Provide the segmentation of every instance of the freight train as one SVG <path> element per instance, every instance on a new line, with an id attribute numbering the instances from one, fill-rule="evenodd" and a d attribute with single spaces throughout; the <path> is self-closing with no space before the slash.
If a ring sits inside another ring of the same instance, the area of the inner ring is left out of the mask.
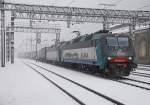
<path id="1" fill-rule="evenodd" d="M 38 60 L 59 64 L 67 66 L 76 67 L 81 70 L 87 70 L 95 72 L 99 72 L 103 74 L 114 76 L 129 76 L 130 72 L 134 70 L 136 68 L 135 57 L 135 52 L 131 38 L 128 35 L 124 34 L 114 34 L 107 32 L 103 31 L 99 31 L 94 33 L 90 34 L 83 35 L 75 38 L 69 41 L 61 42 L 61 43 L 57 45 L 53 45 L 49 47 L 45 47 L 39 50 L 37 54 Z M 34 53 L 36 52 L 31 52 Z M 30 55 L 32 54 L 27 54 Z"/>

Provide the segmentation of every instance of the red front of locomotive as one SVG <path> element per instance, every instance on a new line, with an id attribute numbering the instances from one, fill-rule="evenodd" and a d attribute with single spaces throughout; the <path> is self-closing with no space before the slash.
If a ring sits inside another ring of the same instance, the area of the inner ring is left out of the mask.
<path id="1" fill-rule="evenodd" d="M 104 53 L 103 51 L 104 56 L 106 56 L 106 64 L 107 62 L 106 67 L 107 65 L 106 69 L 106 73 L 107 72 L 112 75 L 117 76 L 127 76 L 129 75 L 131 71 L 133 71 L 136 66 L 135 65 L 135 52 L 134 47 L 132 43 L 132 39 L 129 36 L 125 35 L 107 35 L 109 36 L 105 36 L 105 38 L 106 42 L 103 45 L 103 49 Z"/>
<path id="2" fill-rule="evenodd" d="M 132 57 L 117 56 L 115 57 L 110 58 L 109 56 L 108 61 L 108 68 L 111 73 L 118 76 L 123 75 L 124 76 L 128 76 L 130 73 L 134 68 Z"/>

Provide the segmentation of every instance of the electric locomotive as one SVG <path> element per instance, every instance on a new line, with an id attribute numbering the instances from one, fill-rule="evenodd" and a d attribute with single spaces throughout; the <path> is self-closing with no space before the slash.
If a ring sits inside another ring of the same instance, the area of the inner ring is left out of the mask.
<path id="1" fill-rule="evenodd" d="M 128 35 L 122 34 L 102 33 L 101 31 L 86 35 L 84 35 L 76 38 L 72 40 L 61 46 L 60 50 L 61 52 L 61 62 L 66 63 L 73 66 L 77 66 L 84 69 L 89 68 L 94 71 L 99 72 L 113 76 L 128 76 L 132 70 L 136 67 L 135 60 L 135 53 L 131 38 Z"/>
<path id="2" fill-rule="evenodd" d="M 75 38 L 69 41 L 63 42 L 62 42 L 58 45 L 53 45 L 49 47 L 42 48 L 42 49 L 37 52 L 39 60 L 46 61 L 52 63 L 59 64 L 67 66 L 76 67 L 81 70 L 86 70 L 94 72 L 99 72 L 107 75 L 114 76 L 128 76 L 132 70 L 133 71 L 135 67 L 136 69 L 135 56 L 135 51 L 134 49 L 132 40 L 129 35 L 123 34 L 115 34 L 109 33 L 105 31 L 100 31 L 90 34 L 83 35 Z"/>
<path id="3" fill-rule="evenodd" d="M 130 72 L 134 70 L 135 67 L 136 69 L 135 56 L 135 52 L 131 38 L 127 35 L 119 34 L 121 35 L 115 34 L 107 34 L 109 35 L 104 35 L 100 40 L 100 42 L 99 44 L 103 45 L 101 47 L 102 50 L 101 52 L 102 54 L 100 55 L 104 57 L 101 58 L 106 60 L 103 61 L 105 62 L 104 65 L 105 72 L 111 74 L 115 76 L 124 75 L 122 76 L 127 76 L 131 73 Z M 101 63 L 101 60 L 100 61 Z"/>

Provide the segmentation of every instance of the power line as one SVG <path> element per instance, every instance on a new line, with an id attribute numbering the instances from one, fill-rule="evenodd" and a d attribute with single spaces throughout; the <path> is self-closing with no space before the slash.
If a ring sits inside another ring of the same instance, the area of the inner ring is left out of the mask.
<path id="1" fill-rule="evenodd" d="M 52 4 L 52 5 L 57 4 L 55 3 L 59 0 L 54 0 Z"/>
<path id="2" fill-rule="evenodd" d="M 124 0 L 118 0 L 114 2 L 111 3 L 116 4 L 120 2 Z"/>
<path id="3" fill-rule="evenodd" d="M 66 6 L 69 7 L 74 1 L 75 3 L 75 0 L 71 0 L 71 2 Z"/>
<path id="4" fill-rule="evenodd" d="M 102 3 L 97 5 L 108 6 L 116 6 L 116 4 L 108 4 Z"/>
<path id="5" fill-rule="evenodd" d="M 139 8 L 136 9 L 140 9 L 145 8 L 150 6 L 150 4 L 148 5 L 143 6 Z"/>

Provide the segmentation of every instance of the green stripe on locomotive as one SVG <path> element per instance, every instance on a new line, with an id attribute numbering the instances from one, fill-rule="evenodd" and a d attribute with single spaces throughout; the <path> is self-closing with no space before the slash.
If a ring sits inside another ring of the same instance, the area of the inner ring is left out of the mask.
<path id="1" fill-rule="evenodd" d="M 100 41 L 101 40 L 95 40 L 96 44 L 96 52 L 97 60 L 97 64 L 95 64 L 99 66 L 99 69 L 103 70 L 102 69 L 104 70 L 106 67 L 106 61 L 107 63 L 106 58 L 106 57 L 102 55 L 102 47 Z"/>

